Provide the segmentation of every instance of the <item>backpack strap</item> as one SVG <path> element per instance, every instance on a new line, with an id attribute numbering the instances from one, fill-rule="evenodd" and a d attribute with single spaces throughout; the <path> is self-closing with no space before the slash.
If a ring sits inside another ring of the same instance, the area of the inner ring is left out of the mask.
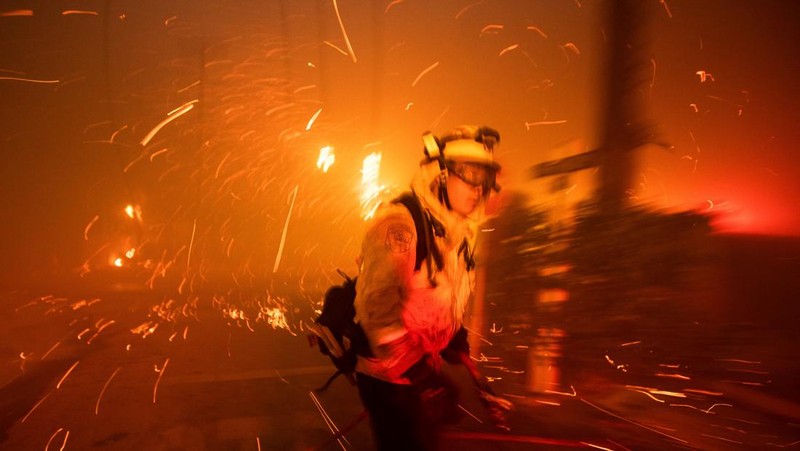
<path id="1" fill-rule="evenodd" d="M 416 258 L 414 270 L 418 271 L 421 267 L 423 260 L 427 262 L 431 282 L 433 282 L 433 270 L 431 262 L 431 257 L 435 263 L 437 268 L 442 268 L 443 264 L 443 258 L 437 247 L 433 243 L 432 236 L 432 232 L 438 235 L 443 233 L 433 228 L 435 225 L 424 211 L 416 196 L 411 192 L 406 192 L 398 197 L 392 202 L 404 205 L 409 211 L 414 222 L 417 237 Z"/>

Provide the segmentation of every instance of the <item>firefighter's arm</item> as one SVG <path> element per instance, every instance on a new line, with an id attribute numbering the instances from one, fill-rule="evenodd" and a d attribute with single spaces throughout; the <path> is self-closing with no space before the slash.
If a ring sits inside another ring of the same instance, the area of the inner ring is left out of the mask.
<path id="1" fill-rule="evenodd" d="M 356 319 L 362 327 L 368 339 L 371 349 L 376 356 L 387 364 L 396 378 L 422 357 L 421 349 L 413 335 L 408 333 L 402 319 L 403 305 L 408 295 L 408 289 L 413 275 L 417 237 L 412 217 L 405 207 L 391 205 L 379 212 L 366 234 L 362 248 L 362 261 L 356 288 L 357 296 L 355 301 Z"/>

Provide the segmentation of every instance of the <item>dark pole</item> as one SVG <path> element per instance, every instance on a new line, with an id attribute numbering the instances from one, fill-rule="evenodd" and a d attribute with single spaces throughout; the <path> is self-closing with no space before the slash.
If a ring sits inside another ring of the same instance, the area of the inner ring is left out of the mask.
<path id="1" fill-rule="evenodd" d="M 650 76 L 652 65 L 648 54 L 649 44 L 647 34 L 648 26 L 645 0 L 610 0 L 607 32 L 609 43 L 609 55 L 606 72 L 606 99 L 603 115 L 602 129 L 603 137 L 599 161 L 601 174 L 599 193 L 601 211 L 616 216 L 628 205 L 629 191 L 632 187 L 635 168 L 634 149 L 646 143 L 654 141 L 651 126 L 645 118 L 647 89 L 646 84 Z"/>

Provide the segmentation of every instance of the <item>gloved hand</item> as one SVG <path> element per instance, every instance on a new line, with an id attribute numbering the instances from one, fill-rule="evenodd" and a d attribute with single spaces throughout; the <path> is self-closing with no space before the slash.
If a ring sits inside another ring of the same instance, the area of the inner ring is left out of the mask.
<path id="1" fill-rule="evenodd" d="M 441 351 L 440 356 L 447 362 L 455 365 L 463 362 L 463 356 L 469 356 L 470 352 L 470 347 L 467 338 L 467 330 L 462 326 L 456 333 L 450 341 L 445 349 Z"/>
<path id="2" fill-rule="evenodd" d="M 422 348 L 418 341 L 412 334 L 407 333 L 389 342 L 378 345 L 374 351 L 375 356 L 384 361 L 387 372 L 387 376 L 393 379 L 399 379 L 405 376 L 405 373 L 423 357 Z"/>
<path id="3" fill-rule="evenodd" d="M 453 382 L 441 372 L 431 356 L 427 355 L 416 363 L 402 375 L 408 378 L 420 397 L 421 407 L 421 413 L 424 417 L 425 422 L 431 424 L 451 424 L 457 422 L 461 415 L 458 404 L 459 391 Z"/>
<path id="4" fill-rule="evenodd" d="M 491 420 L 496 428 L 503 431 L 510 431 L 506 417 L 506 413 L 514 409 L 514 405 L 508 400 L 496 395 L 490 386 L 485 381 L 477 384 L 476 388 L 479 396 L 487 411 Z"/>
<path id="5" fill-rule="evenodd" d="M 403 373 L 403 377 L 407 378 L 413 386 L 417 388 L 421 395 L 423 395 L 423 399 L 433 397 L 438 390 L 442 388 L 441 378 L 439 374 L 439 370 L 429 355 L 427 355 L 418 361 Z"/>

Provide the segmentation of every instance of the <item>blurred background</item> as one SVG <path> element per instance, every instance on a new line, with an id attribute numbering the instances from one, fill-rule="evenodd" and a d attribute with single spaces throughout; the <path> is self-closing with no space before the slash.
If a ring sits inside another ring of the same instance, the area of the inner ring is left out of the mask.
<path id="1" fill-rule="evenodd" d="M 376 204 L 405 190 L 423 155 L 421 136 L 427 130 L 440 134 L 460 124 L 485 124 L 500 130 L 501 192 L 491 203 L 492 220 L 485 226 L 473 320 L 474 350 L 502 356 L 505 368 L 493 376 L 505 391 L 522 398 L 567 392 L 579 381 L 602 393 L 610 384 L 644 386 L 643 380 L 709 382 L 698 397 L 717 393 L 766 411 L 770 419 L 759 423 L 781 431 L 768 440 L 724 436 L 744 446 L 787 445 L 798 439 L 797 295 L 800 290 L 800 161 L 798 157 L 798 42 L 791 31 L 800 16 L 800 3 L 790 0 L 493 1 L 128 1 L 120 0 L 55 2 L 14 0 L 0 6 L 0 169 L 2 326 L 3 390 L 21 393 L 1 425 L 9 432 L 84 350 L 34 374 L 25 361 L 44 360 L 52 346 L 99 337 L 157 336 L 157 323 L 177 333 L 210 311 L 221 327 L 207 331 L 206 343 L 231 343 L 231 329 L 256 348 L 305 334 L 326 287 L 339 281 L 336 268 L 354 275 L 364 221 Z M 279 353 L 274 360 L 250 357 L 240 365 L 303 366 Z M 161 342 L 151 354 L 164 371 L 170 347 Z M 553 435 L 575 435 L 565 426 L 552 428 Z M 664 444 L 631 441 L 646 448 Z M 229 443 L 217 436 L 203 443 Z"/>

